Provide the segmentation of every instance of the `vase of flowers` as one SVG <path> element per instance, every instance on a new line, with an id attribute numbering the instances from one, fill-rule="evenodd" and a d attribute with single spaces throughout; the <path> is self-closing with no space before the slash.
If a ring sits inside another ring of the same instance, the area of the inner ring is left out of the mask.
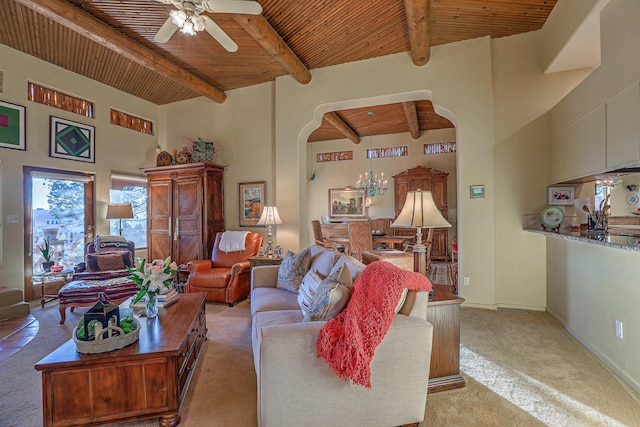
<path id="1" fill-rule="evenodd" d="M 216 149 L 214 143 L 206 141 L 201 137 L 197 137 L 197 138 L 192 144 L 192 154 L 193 162 L 214 162 L 215 160 Z"/>
<path id="2" fill-rule="evenodd" d="M 179 271 L 176 263 L 171 261 L 169 256 L 164 261 L 160 260 L 155 260 L 149 263 L 144 259 L 134 261 L 134 267 L 127 267 L 131 274 L 130 279 L 135 282 L 139 291 L 134 300 L 134 304 L 146 297 L 146 315 L 150 318 L 156 317 L 158 312 L 157 297 L 162 291 L 171 287 L 174 275 Z"/>

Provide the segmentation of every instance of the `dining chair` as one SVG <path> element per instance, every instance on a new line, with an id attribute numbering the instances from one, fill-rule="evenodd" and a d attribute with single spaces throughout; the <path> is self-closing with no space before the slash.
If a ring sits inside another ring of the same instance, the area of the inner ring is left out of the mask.
<path id="1" fill-rule="evenodd" d="M 361 252 L 365 251 L 369 251 L 373 249 L 371 221 L 368 220 L 364 221 L 348 221 L 348 251 L 350 255 L 361 261 L 362 257 Z"/>
<path id="2" fill-rule="evenodd" d="M 392 218 L 375 218 L 370 220 L 371 224 L 372 233 L 376 233 L 378 235 L 384 235 L 386 236 L 391 235 L 391 224 L 393 220 Z M 373 245 L 374 249 L 387 248 L 389 244 L 385 243 L 375 243 L 374 241 Z"/>
<path id="3" fill-rule="evenodd" d="M 333 241 L 324 237 L 322 230 L 321 224 L 319 220 L 311 220 L 314 236 L 314 245 L 330 248 L 342 252 L 345 250 L 344 246 L 338 242 Z"/>

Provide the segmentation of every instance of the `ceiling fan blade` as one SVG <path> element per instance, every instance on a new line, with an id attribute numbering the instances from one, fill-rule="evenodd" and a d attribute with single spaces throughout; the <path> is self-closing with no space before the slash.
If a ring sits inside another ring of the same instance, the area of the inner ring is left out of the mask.
<path id="1" fill-rule="evenodd" d="M 245 14 L 258 15 L 262 13 L 262 7 L 257 1 L 241 0 L 202 0 L 201 4 L 206 11 L 214 13 L 228 13 Z"/>
<path id="2" fill-rule="evenodd" d="M 234 52 L 238 50 L 238 46 L 213 20 L 206 16 L 200 15 L 204 18 L 205 24 L 205 30 L 224 47 L 228 52 Z"/>
<path id="3" fill-rule="evenodd" d="M 160 44 L 166 43 L 168 41 L 178 28 L 178 26 L 173 23 L 170 16 L 164 23 L 154 37 L 154 41 Z"/>

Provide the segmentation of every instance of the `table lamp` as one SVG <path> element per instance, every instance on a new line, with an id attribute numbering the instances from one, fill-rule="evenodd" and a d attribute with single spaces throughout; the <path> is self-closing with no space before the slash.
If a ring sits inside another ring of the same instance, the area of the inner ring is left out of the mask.
<path id="1" fill-rule="evenodd" d="M 279 216 L 278 212 L 277 207 L 273 206 L 264 206 L 261 217 L 257 223 L 257 225 L 268 225 L 267 244 L 267 257 L 272 258 L 274 256 L 272 244 L 272 225 L 277 225 L 283 223 Z"/>
<path id="2" fill-rule="evenodd" d="M 134 218 L 134 216 L 131 204 L 109 204 L 107 210 L 106 219 L 119 219 L 119 235 L 122 236 L 122 230 L 123 232 L 122 223 L 122 219 Z"/>
<path id="3" fill-rule="evenodd" d="M 430 256 L 433 233 L 433 228 L 438 228 L 451 227 L 451 224 L 444 218 L 434 202 L 431 191 L 424 191 L 419 190 L 408 192 L 404 205 L 399 215 L 390 227 L 405 228 L 417 228 L 416 244 L 413 249 L 414 253 L 414 271 L 418 272 L 424 275 L 430 270 L 431 264 Z M 422 228 L 428 228 L 427 244 L 423 246 L 422 239 Z"/>

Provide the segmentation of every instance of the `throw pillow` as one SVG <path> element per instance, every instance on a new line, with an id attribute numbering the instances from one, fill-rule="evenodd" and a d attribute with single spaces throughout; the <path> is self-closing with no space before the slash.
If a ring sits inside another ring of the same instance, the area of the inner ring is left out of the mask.
<path id="1" fill-rule="evenodd" d="M 86 266 L 88 271 L 94 272 L 116 270 L 122 270 L 133 265 L 131 254 L 130 252 L 117 251 L 119 252 L 111 252 L 89 253 L 86 257 Z"/>
<path id="2" fill-rule="evenodd" d="M 324 280 L 320 284 L 303 319 L 306 322 L 311 321 L 330 320 L 341 312 L 346 306 L 349 300 L 352 286 L 351 275 L 348 264 L 344 263 L 337 268 Z"/>
<path id="3" fill-rule="evenodd" d="M 312 269 L 303 278 L 298 291 L 298 298 L 297 296 L 298 303 L 304 315 L 306 314 L 319 286 L 325 277 L 320 273 Z"/>
<path id="4" fill-rule="evenodd" d="M 307 248 L 295 254 L 290 251 L 287 252 L 279 267 L 276 287 L 282 289 L 297 293 L 302 280 L 309 269 L 311 257 L 311 253 L 309 248 Z"/>
<path id="5" fill-rule="evenodd" d="M 351 273 L 352 282 L 356 282 L 355 281 L 359 275 L 364 269 L 367 266 L 355 258 L 351 256 L 345 254 L 341 254 L 335 264 L 334 268 L 341 266 L 343 264 L 347 264 Z"/>
<path id="6" fill-rule="evenodd" d="M 96 236 L 94 240 L 94 244 L 95 252 L 102 252 L 125 251 L 129 251 L 128 242 L 126 238 L 121 236 Z"/>

